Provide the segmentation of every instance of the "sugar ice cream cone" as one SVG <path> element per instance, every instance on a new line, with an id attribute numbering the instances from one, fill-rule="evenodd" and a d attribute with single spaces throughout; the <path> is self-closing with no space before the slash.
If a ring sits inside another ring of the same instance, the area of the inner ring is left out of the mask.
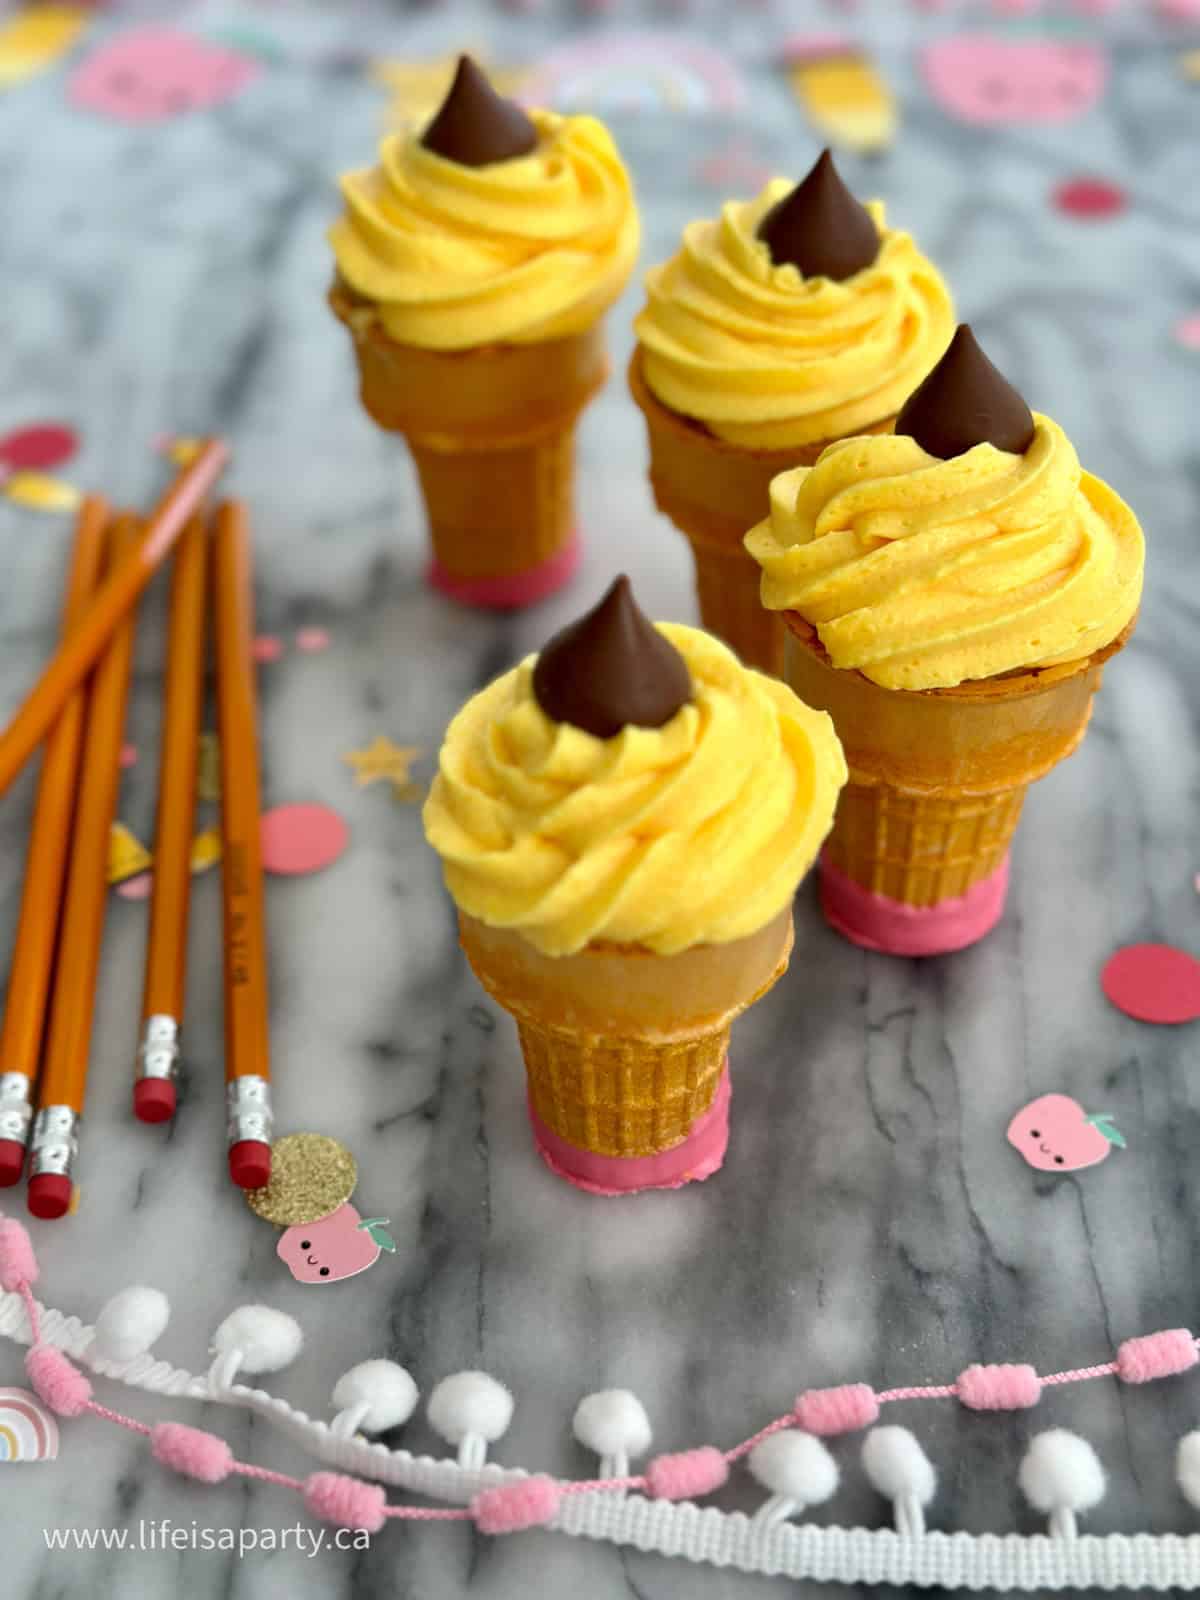
<path id="1" fill-rule="evenodd" d="M 501 345 L 451 352 L 420 349 L 389 339 L 371 311 L 336 283 L 329 302 L 352 336 L 358 362 L 362 404 L 377 425 L 405 436 L 420 477 L 433 552 L 429 577 L 435 586 L 466 603 L 503 608 L 532 603 L 557 589 L 571 576 L 578 559 L 573 507 L 574 435 L 579 413 L 604 382 L 609 367 L 600 323 L 573 337 L 525 345 Z"/>
<path id="2" fill-rule="evenodd" d="M 620 1192 L 643 1187 L 671 1186 L 709 1174 L 721 1165 L 727 1131 L 727 1054 L 732 1021 L 773 985 L 786 969 L 793 938 L 790 907 L 757 932 L 728 944 L 697 946 L 670 957 L 638 947 L 596 943 L 569 957 L 546 957 L 517 933 L 496 929 L 460 912 L 460 933 L 464 949 L 483 986 L 516 1019 L 527 1076 L 530 1112 L 539 1149 L 553 1167 L 582 1186 Z"/>
<path id="3" fill-rule="evenodd" d="M 1110 644 L 1080 661 L 962 683 L 952 688 L 912 691 L 883 688 L 857 671 L 833 667 L 812 626 L 794 612 L 783 612 L 787 632 L 785 680 L 808 704 L 829 712 L 842 741 L 850 774 L 821 861 L 821 899 L 827 921 L 855 943 L 897 954 L 931 954 L 964 947 L 987 933 L 1002 914 L 1007 886 L 1008 854 L 1027 788 L 1073 752 L 1084 736 L 1105 660 L 1122 647 L 1133 628 L 1132 622 Z"/>
<path id="4" fill-rule="evenodd" d="M 646 418 L 650 455 L 650 479 L 656 505 L 687 538 L 694 557 L 699 608 L 704 627 L 728 643 L 748 666 L 782 676 L 785 632 L 776 614 L 763 609 L 760 599 L 761 570 L 742 545 L 746 531 L 768 513 L 770 481 L 781 472 L 816 461 L 829 440 L 777 450 L 754 449 L 729 443 L 659 402 L 645 381 L 640 348 L 633 355 L 628 374 L 630 390 Z M 894 420 L 890 418 L 863 432 L 885 432 Z"/>

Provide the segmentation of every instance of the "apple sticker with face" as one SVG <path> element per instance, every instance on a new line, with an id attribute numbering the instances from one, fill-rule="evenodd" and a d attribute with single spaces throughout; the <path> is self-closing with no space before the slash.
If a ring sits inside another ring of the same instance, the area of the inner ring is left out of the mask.
<path id="1" fill-rule="evenodd" d="M 154 124 L 187 112 L 221 104 L 240 92 L 259 72 L 259 63 L 247 55 L 170 28 L 145 27 L 123 34 L 96 50 L 76 72 L 69 87 L 73 104 L 118 121 L 136 124 Z"/>
<path id="2" fill-rule="evenodd" d="M 336 1282 L 354 1276 L 374 1265 L 383 1250 L 394 1252 L 397 1246 L 385 1228 L 386 1218 L 361 1219 L 355 1207 L 346 1202 L 329 1215 L 317 1221 L 292 1225 L 281 1235 L 276 1251 L 298 1282 L 318 1284 Z"/>
<path id="3" fill-rule="evenodd" d="M 1071 1097 L 1058 1093 L 1042 1096 L 1022 1108 L 1012 1120 L 1007 1131 L 1008 1140 L 1034 1170 L 1056 1173 L 1070 1172 L 1084 1169 L 1104 1161 L 1114 1146 L 1126 1149 L 1126 1141 L 1108 1113 L 1089 1114 Z"/>
<path id="4" fill-rule="evenodd" d="M 933 98 L 948 115 L 967 123 L 984 126 L 1067 123 L 1094 107 L 1105 85 L 1108 70 L 1107 57 L 1099 46 L 1085 41 L 1038 38 L 1007 39 L 988 34 L 962 34 L 934 42 L 922 53 L 922 71 Z"/>

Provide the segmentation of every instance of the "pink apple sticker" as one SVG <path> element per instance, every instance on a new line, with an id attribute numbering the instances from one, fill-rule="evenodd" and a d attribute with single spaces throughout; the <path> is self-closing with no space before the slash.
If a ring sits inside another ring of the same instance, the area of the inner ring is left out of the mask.
<path id="1" fill-rule="evenodd" d="M 931 43 L 922 54 L 922 71 L 932 96 L 942 109 L 960 121 L 983 126 L 1066 123 L 1089 111 L 1099 98 L 1107 79 L 1108 61 L 1099 45 L 1076 40 L 1006 39 L 986 34 L 962 34 Z"/>
<path id="2" fill-rule="evenodd" d="M 288 1266 L 294 1278 L 301 1283 L 331 1283 L 354 1276 L 374 1265 L 383 1250 L 395 1252 L 396 1244 L 386 1230 L 386 1218 L 361 1219 L 354 1206 L 347 1202 L 319 1221 L 292 1225 L 285 1230 L 277 1246 L 277 1254 Z"/>
<path id="3" fill-rule="evenodd" d="M 1007 1131 L 1008 1140 L 1034 1170 L 1059 1173 L 1081 1170 L 1105 1161 L 1114 1146 L 1126 1149 L 1126 1141 L 1108 1113 L 1087 1114 L 1077 1101 L 1066 1095 L 1054 1093 L 1040 1097 L 1021 1109 L 1012 1120 Z"/>
<path id="4" fill-rule="evenodd" d="M 70 93 L 73 104 L 116 120 L 136 124 L 157 123 L 189 111 L 207 108 L 230 100 L 260 72 L 259 64 L 248 56 L 219 45 L 210 44 L 181 31 L 164 27 L 146 27 L 127 33 L 100 47 L 82 64 L 71 80 Z"/>

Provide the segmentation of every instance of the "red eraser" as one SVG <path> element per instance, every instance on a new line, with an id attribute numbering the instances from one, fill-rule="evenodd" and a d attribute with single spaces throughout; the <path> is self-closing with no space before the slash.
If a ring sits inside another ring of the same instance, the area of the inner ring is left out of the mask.
<path id="1" fill-rule="evenodd" d="M 26 1152 L 23 1144 L 16 1140 L 0 1139 L 0 1187 L 9 1187 L 18 1183 L 23 1172 Z"/>
<path id="2" fill-rule="evenodd" d="M 73 1188 L 72 1180 L 63 1174 L 41 1173 L 30 1178 L 27 1193 L 27 1206 L 33 1216 L 48 1220 L 60 1218 L 69 1210 Z"/>
<path id="3" fill-rule="evenodd" d="M 256 1189 L 264 1187 L 271 1178 L 271 1150 L 268 1144 L 255 1140 L 240 1140 L 230 1148 L 228 1158 L 230 1175 L 235 1184 L 244 1189 Z"/>
<path id="4" fill-rule="evenodd" d="M 145 1078 L 135 1082 L 133 1092 L 133 1109 L 138 1120 L 148 1124 L 156 1124 L 170 1120 L 176 1112 L 177 1095 L 175 1083 L 171 1079 L 157 1078 Z"/>

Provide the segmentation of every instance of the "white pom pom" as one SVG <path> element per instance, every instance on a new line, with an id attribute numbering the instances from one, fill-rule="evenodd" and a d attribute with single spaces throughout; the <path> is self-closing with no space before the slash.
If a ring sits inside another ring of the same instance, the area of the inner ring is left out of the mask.
<path id="1" fill-rule="evenodd" d="M 131 1286 L 111 1297 L 102 1308 L 96 1320 L 91 1353 L 103 1360 L 116 1364 L 126 1364 L 150 1350 L 167 1327 L 170 1314 L 169 1300 L 160 1290 L 145 1286 Z"/>
<path id="2" fill-rule="evenodd" d="M 503 1385 L 488 1374 L 477 1371 L 465 1371 L 446 1377 L 432 1390 L 427 1407 L 428 1420 L 436 1432 L 452 1444 L 460 1444 L 471 1434 L 491 1443 L 502 1437 L 511 1422 L 514 1409 L 513 1397 Z"/>
<path id="3" fill-rule="evenodd" d="M 1192 1506 L 1200 1508 L 1200 1432 L 1193 1431 L 1179 1440 L 1176 1461 L 1176 1477 L 1183 1495 Z"/>
<path id="4" fill-rule="evenodd" d="M 221 1357 L 238 1356 L 238 1366 L 250 1373 L 263 1373 L 281 1370 L 293 1361 L 301 1349 L 303 1337 L 299 1324 L 289 1315 L 273 1308 L 252 1304 L 237 1308 L 220 1324 L 213 1337 L 212 1352 Z"/>
<path id="5" fill-rule="evenodd" d="M 1093 1449 L 1085 1440 L 1066 1430 L 1056 1429 L 1041 1433 L 1034 1438 L 1019 1468 L 1018 1482 L 1026 1498 L 1035 1509 L 1048 1514 L 1060 1510 L 1076 1512 L 1091 1508 L 1101 1500 L 1105 1491 L 1105 1474 Z"/>
<path id="6" fill-rule="evenodd" d="M 638 1397 L 628 1390 L 612 1389 L 591 1393 L 580 1401 L 574 1414 L 572 1426 L 575 1437 L 587 1448 L 602 1458 L 621 1456 L 635 1458 L 645 1453 L 652 1441 L 652 1429 L 646 1412 Z"/>
<path id="7" fill-rule="evenodd" d="M 839 1483 L 839 1468 L 825 1445 L 815 1436 L 797 1429 L 788 1429 L 769 1436 L 753 1448 L 748 1459 L 749 1470 L 759 1482 L 773 1493 L 802 1506 L 810 1506 L 822 1503 L 833 1495 Z"/>
<path id="8" fill-rule="evenodd" d="M 898 1426 L 883 1426 L 872 1429 L 865 1439 L 862 1451 L 863 1468 L 873 1486 L 890 1501 L 912 1495 L 920 1505 L 926 1505 L 932 1500 L 936 1491 L 936 1472 L 911 1431 Z"/>
<path id="9" fill-rule="evenodd" d="M 348 1431 L 360 1430 L 367 1433 L 378 1433 L 407 1421 L 415 1409 L 419 1396 L 417 1385 L 405 1367 L 385 1359 L 375 1359 L 362 1362 L 342 1375 L 333 1389 L 332 1400 L 339 1413 L 353 1417 L 353 1426 Z"/>

